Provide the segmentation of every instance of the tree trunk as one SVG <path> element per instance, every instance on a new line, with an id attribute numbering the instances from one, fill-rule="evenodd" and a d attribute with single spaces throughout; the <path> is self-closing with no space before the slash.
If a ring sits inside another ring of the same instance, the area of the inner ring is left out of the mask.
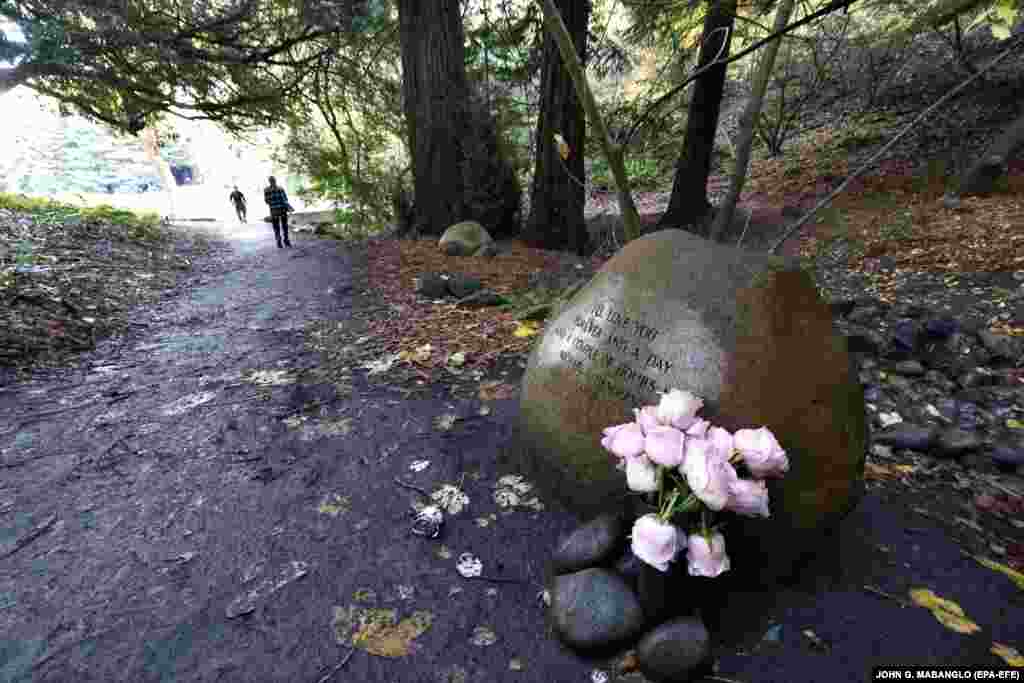
<path id="1" fill-rule="evenodd" d="M 608 131 L 600 112 L 570 35 L 554 0 L 537 0 L 543 9 L 545 26 L 549 35 L 555 39 L 563 62 L 571 76 L 577 95 L 582 98 L 584 107 L 607 161 L 616 185 L 618 203 L 620 208 L 626 240 L 631 240 L 640 236 L 639 218 L 632 197 L 629 180 L 625 170 L 622 147 L 611 142 Z"/>
<path id="2" fill-rule="evenodd" d="M 417 0 L 399 0 L 400 45 L 403 74 L 402 86 L 409 147 L 412 157 L 414 189 L 413 229 L 426 234 L 439 235 L 450 225 L 463 219 L 465 191 L 462 171 L 466 157 L 462 137 L 465 133 L 466 109 L 469 93 L 464 62 L 464 37 L 458 0 L 437 0 L 428 3 Z"/>
<path id="3" fill-rule="evenodd" d="M 773 70 L 776 57 L 781 44 L 781 39 L 768 43 L 753 76 L 752 93 L 744 108 L 740 118 L 739 142 L 737 146 L 734 169 L 728 194 L 715 218 L 710 234 L 711 240 L 720 241 L 731 223 L 746 177 L 754 135 L 755 125 L 761 110 L 769 78 Z M 781 0 L 778 6 L 773 29 L 774 34 L 780 31 L 788 24 L 795 0 Z"/>
<path id="4" fill-rule="evenodd" d="M 696 81 L 689 109 L 682 151 L 678 160 L 668 207 L 657 227 L 690 227 L 694 229 L 703 224 L 711 209 L 706 189 L 727 69 L 725 64 L 717 64 L 700 75 Z M 720 61 L 728 58 L 736 9 L 736 0 L 714 0 L 706 15 L 703 30 L 703 44 L 700 50 L 698 68 L 703 68 L 718 56 Z"/>
<path id="5" fill-rule="evenodd" d="M 1024 116 L 1021 116 L 1010 124 L 973 165 L 964 172 L 958 183 L 958 195 L 981 194 L 987 194 L 992 192 L 998 179 L 1007 172 L 1007 162 L 1024 142 Z"/>
<path id="6" fill-rule="evenodd" d="M 555 40 L 549 34 L 544 41 L 540 107 L 536 131 L 536 161 L 531 193 L 531 208 L 523 238 L 531 246 L 547 249 L 570 249 L 582 257 L 587 247 L 587 234 L 584 218 L 584 151 L 586 124 L 583 105 L 575 90 L 573 82 L 563 63 Z M 568 29 L 580 61 L 585 59 L 588 18 L 590 10 L 589 0 L 556 0 L 557 6 Z M 562 160 L 553 136 L 559 133 L 568 145 L 569 157 Z"/>

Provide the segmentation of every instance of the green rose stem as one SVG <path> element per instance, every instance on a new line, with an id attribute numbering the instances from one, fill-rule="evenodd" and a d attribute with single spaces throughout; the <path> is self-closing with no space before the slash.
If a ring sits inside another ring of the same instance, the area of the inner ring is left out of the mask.
<path id="1" fill-rule="evenodd" d="M 662 507 L 659 513 L 659 517 L 666 522 L 669 521 L 672 515 L 676 500 L 677 500 L 680 494 L 679 490 L 674 490 L 670 499 L 669 497 L 668 503 Z"/>
<path id="2" fill-rule="evenodd" d="M 665 478 L 666 468 L 658 464 L 657 469 L 658 506 L 659 511 L 663 509 L 665 489 Z"/>

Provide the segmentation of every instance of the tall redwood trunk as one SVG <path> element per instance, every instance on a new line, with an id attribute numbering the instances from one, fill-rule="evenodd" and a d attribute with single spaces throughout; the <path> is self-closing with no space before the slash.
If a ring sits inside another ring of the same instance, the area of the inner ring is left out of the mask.
<path id="1" fill-rule="evenodd" d="M 711 211 L 711 206 L 707 198 L 707 184 L 727 69 L 726 65 L 717 64 L 701 75 L 695 83 L 689 109 L 683 147 L 677 164 L 668 208 L 659 223 L 659 228 L 672 227 L 696 229 L 704 224 Z M 719 55 L 720 62 L 728 59 L 737 0 L 713 0 L 704 21 L 703 33 L 704 41 L 700 51 L 698 68 L 702 68 Z"/>
<path id="2" fill-rule="evenodd" d="M 464 37 L 458 0 L 399 0 L 400 43 L 403 73 L 403 98 L 412 160 L 414 185 L 413 228 L 427 234 L 438 235 L 453 223 L 463 220 L 465 209 L 464 165 L 466 154 L 462 138 L 466 127 L 466 109 L 469 94 L 464 61 Z"/>
<path id="3" fill-rule="evenodd" d="M 544 40 L 540 108 L 536 131 L 536 160 L 531 192 L 530 213 L 522 238 L 530 245 L 547 249 L 569 249 L 583 256 L 588 242 L 584 217 L 585 194 L 583 185 L 586 124 L 584 109 L 564 65 L 555 41 L 549 36 Z M 591 9 L 589 0 L 556 0 L 556 4 L 567 27 L 581 61 L 585 60 L 588 18 Z M 558 132 L 569 146 L 569 157 L 561 160 L 554 137 Z"/>

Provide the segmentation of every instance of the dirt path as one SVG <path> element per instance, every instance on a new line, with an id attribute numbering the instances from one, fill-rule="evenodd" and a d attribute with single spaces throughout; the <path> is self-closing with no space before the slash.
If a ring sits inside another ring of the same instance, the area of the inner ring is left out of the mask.
<path id="1" fill-rule="evenodd" d="M 140 311 L 136 338 L 103 344 L 72 369 L 0 389 L 0 681 L 247 681 L 485 682 L 520 681 L 586 682 L 596 669 L 613 670 L 610 661 L 579 659 L 551 637 L 538 596 L 550 550 L 575 521 L 551 503 L 500 507 L 494 497 L 505 468 L 498 457 L 516 419 L 516 400 L 455 400 L 440 386 L 425 400 L 400 400 L 402 394 L 355 379 L 351 388 L 317 383 L 312 372 L 321 359 L 303 343 L 303 328 L 317 318 L 347 324 L 352 304 L 351 256 L 339 243 L 298 237 L 293 250 L 277 250 L 264 224 L 233 233 L 225 257 L 159 308 Z M 1020 592 L 1006 579 L 963 557 L 940 530 L 873 495 L 849 520 L 839 540 L 799 585 L 767 594 L 735 594 L 723 617 L 732 640 L 721 648 L 720 674 L 745 681 L 860 681 L 872 662 L 999 664 L 987 650 L 993 640 L 1020 647 Z M 427 492 L 458 483 L 469 500 L 436 541 L 411 535 L 411 504 L 424 496 L 395 479 Z M 926 611 L 863 589 L 864 584 L 904 601 L 908 587 L 923 586 L 959 603 L 984 630 L 969 637 L 947 631 Z M 464 552 L 481 560 L 481 576 L 466 579 L 456 568 Z M 361 618 L 380 627 L 363 628 L 362 650 L 350 645 Z M 770 624 L 780 624 L 767 650 L 757 644 Z M 806 639 L 810 629 L 824 645 Z"/>

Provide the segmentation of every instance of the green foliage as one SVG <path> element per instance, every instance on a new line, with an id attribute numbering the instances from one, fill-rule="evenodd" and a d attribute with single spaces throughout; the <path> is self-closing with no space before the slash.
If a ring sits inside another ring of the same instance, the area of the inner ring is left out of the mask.
<path id="1" fill-rule="evenodd" d="M 237 131 L 276 123 L 285 116 L 287 102 L 300 94 L 318 54 L 331 54 L 340 35 L 360 35 L 386 24 L 389 4 L 384 0 L 230 0 L 212 3 L 189 0 L 139 0 L 97 3 L 90 0 L 5 0 L 0 3 L 0 19 L 20 26 L 25 42 L 0 41 L 0 57 L 22 56 L 19 66 L 4 67 L 13 84 L 22 83 L 94 119 L 135 134 L 161 114 L 174 110 L 186 112 L 190 117 L 213 119 Z"/>
<path id="2" fill-rule="evenodd" d="M 154 213 L 138 213 L 105 205 L 84 208 L 46 199 L 14 194 L 0 193 L 0 208 L 26 213 L 42 224 L 75 224 L 85 222 L 107 222 L 127 226 L 129 238 L 148 241 L 158 241 L 166 238 L 166 234 L 160 228 L 160 217 Z"/>

